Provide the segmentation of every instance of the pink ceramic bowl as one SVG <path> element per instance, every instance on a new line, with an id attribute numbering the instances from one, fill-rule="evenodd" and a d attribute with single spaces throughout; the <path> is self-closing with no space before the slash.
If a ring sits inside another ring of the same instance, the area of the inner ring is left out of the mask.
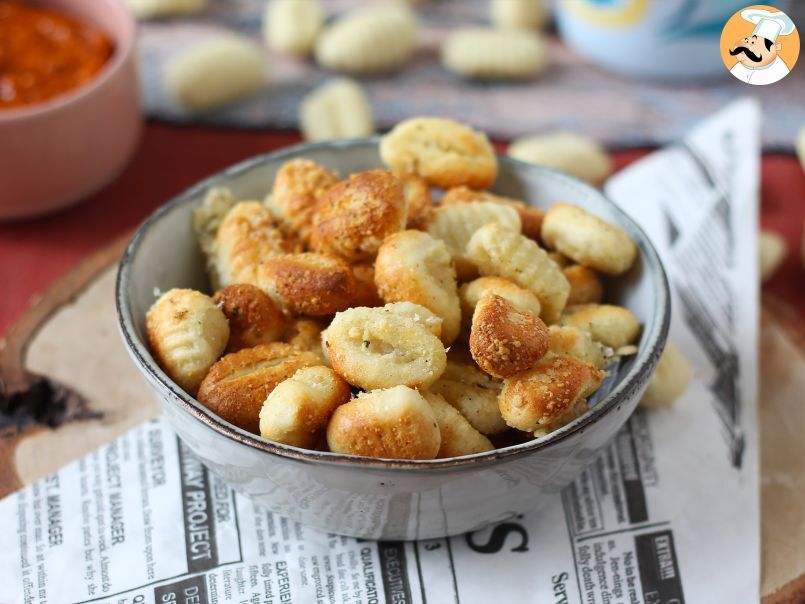
<path id="1" fill-rule="evenodd" d="M 95 78 L 87 84 L 42 103 L 13 109 L 0 109 L 0 219 L 14 219 L 43 214 L 80 201 L 112 180 L 130 160 L 139 139 L 142 123 L 135 51 L 136 23 L 120 0 L 48 0 L 42 5 L 71 15 L 102 30 L 115 41 L 114 55 Z"/>

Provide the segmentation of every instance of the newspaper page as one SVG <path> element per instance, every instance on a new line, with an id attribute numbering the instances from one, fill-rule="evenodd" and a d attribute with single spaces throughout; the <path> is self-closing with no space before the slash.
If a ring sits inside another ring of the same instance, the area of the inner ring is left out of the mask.
<path id="1" fill-rule="evenodd" d="M 756 411 L 756 350 L 758 307 L 756 247 L 760 109 L 750 101 L 738 101 L 706 122 L 679 144 L 644 159 L 612 179 L 607 192 L 651 234 L 666 265 L 673 290 L 674 313 L 671 337 L 694 365 L 694 379 L 685 394 L 672 408 L 637 412 L 598 457 L 549 507 L 538 515 L 518 517 L 460 537 L 416 542 L 373 542 L 322 533 L 276 515 L 236 493 L 199 463 L 162 420 L 153 421 L 0 502 L 0 602 L 219 603 L 294 603 L 395 604 L 521 602 L 592 604 L 757 602 L 759 594 L 759 522 Z"/>

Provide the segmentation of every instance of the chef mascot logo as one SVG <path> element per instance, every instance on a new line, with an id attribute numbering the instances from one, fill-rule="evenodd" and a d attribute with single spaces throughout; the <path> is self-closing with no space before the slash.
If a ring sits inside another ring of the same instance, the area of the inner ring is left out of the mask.
<path id="1" fill-rule="evenodd" d="M 725 64 L 734 77 L 746 83 L 754 85 L 766 85 L 775 83 L 787 76 L 794 67 L 799 55 L 800 43 L 798 31 L 792 20 L 784 13 L 772 7 L 763 5 L 754 5 L 735 13 L 725 25 L 721 40 L 721 53 Z"/>

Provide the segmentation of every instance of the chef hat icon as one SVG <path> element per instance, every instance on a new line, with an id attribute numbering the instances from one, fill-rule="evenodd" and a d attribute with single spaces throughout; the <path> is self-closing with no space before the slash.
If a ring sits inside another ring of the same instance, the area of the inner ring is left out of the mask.
<path id="1" fill-rule="evenodd" d="M 795 27 L 794 23 L 785 13 L 779 12 L 773 12 L 763 9 L 753 9 L 742 10 L 741 15 L 744 20 L 757 24 L 752 34 L 775 42 L 779 35 L 789 35 L 794 31 Z"/>

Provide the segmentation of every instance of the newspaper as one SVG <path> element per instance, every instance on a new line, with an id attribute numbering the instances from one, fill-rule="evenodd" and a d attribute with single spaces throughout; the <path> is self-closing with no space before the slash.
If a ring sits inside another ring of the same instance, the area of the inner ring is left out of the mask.
<path id="1" fill-rule="evenodd" d="M 208 472 L 161 419 L 146 423 L 117 440 L 0 502 L 0 602 L 221 603 L 486 603 L 490 602 L 605 603 L 757 602 L 759 593 L 758 447 L 755 427 L 758 305 L 756 249 L 760 109 L 751 101 L 738 101 L 706 122 L 679 144 L 652 155 L 613 178 L 607 190 L 650 234 L 665 262 L 673 289 L 674 314 L 671 337 L 695 365 L 694 379 L 682 399 L 669 409 L 638 411 L 594 461 L 543 513 L 515 518 L 463 536 L 415 542 L 373 542 L 317 532 L 259 507 Z"/>

